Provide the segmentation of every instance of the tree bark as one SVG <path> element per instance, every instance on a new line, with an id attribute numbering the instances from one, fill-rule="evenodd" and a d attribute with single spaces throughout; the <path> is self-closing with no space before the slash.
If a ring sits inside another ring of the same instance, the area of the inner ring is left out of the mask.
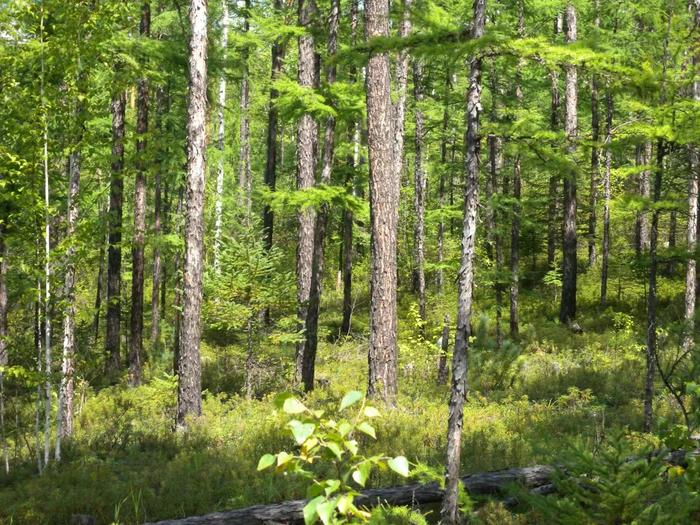
<path id="1" fill-rule="evenodd" d="M 426 176 L 423 158 L 425 127 L 423 110 L 421 106 L 424 99 L 424 91 L 423 66 L 421 60 L 416 58 L 413 62 L 413 75 L 415 108 L 414 112 L 415 122 L 414 142 L 415 150 L 414 173 L 414 211 L 415 215 L 414 232 L 414 249 L 413 288 L 418 297 L 419 307 L 419 313 L 422 320 L 426 319 L 425 263 L 425 205 L 427 186 Z"/>
<path id="2" fill-rule="evenodd" d="M 312 268 L 314 253 L 314 234 L 316 219 L 316 211 L 309 207 L 298 212 L 298 238 L 296 258 L 297 296 L 297 316 L 300 330 L 305 330 L 309 311 L 309 302 L 311 291 Z M 300 87 L 310 90 L 316 88 L 318 83 L 316 64 L 315 44 L 311 25 L 316 12 L 315 0 L 299 0 L 298 16 L 300 25 L 304 30 L 304 34 L 298 38 L 298 79 Z M 315 155 L 318 125 L 311 113 L 304 113 L 300 119 L 297 132 L 297 190 L 304 190 L 315 186 L 316 159 Z M 295 382 L 302 382 L 305 358 L 304 354 L 307 344 L 306 334 L 303 341 L 297 344 L 295 375 Z"/>
<path id="3" fill-rule="evenodd" d="M 475 242 L 478 208 L 480 136 L 479 123 L 481 108 L 481 90 L 482 58 L 477 55 L 470 59 L 469 83 L 466 112 L 467 117 L 465 167 L 465 190 L 461 266 L 458 277 L 458 299 L 457 326 L 453 354 L 452 383 L 449 408 L 446 463 L 445 492 L 441 510 L 442 524 L 451 525 L 459 524 L 458 503 L 459 470 L 461 454 L 461 439 L 463 420 L 463 406 L 467 390 L 468 356 L 473 293 Z M 476 39 L 483 37 L 485 22 L 485 0 L 475 0 L 473 5 L 474 19 L 471 38 Z"/>
<path id="4" fill-rule="evenodd" d="M 565 105 L 566 109 L 565 130 L 567 145 L 566 150 L 572 166 L 564 176 L 564 236 L 562 248 L 563 254 L 561 304 L 559 318 L 562 323 L 571 323 L 576 319 L 577 269 L 577 238 L 576 223 L 577 201 L 577 170 L 574 163 L 574 157 L 576 153 L 577 131 L 578 124 L 577 111 L 578 96 L 577 91 L 577 69 L 575 65 L 569 64 L 565 66 L 566 72 L 566 90 Z M 577 17 L 575 7 L 570 2 L 566 9 L 566 43 L 571 44 L 577 41 Z"/>
<path id="5" fill-rule="evenodd" d="M 443 211 L 447 201 L 446 191 L 447 179 L 452 177 L 451 165 L 448 159 L 448 137 L 450 120 L 449 115 L 450 95 L 452 87 L 451 78 L 452 74 L 450 69 L 448 68 L 445 75 L 445 83 L 444 102 L 441 135 L 440 152 L 440 161 L 441 167 L 438 190 L 438 202 L 441 212 Z M 441 213 L 438 225 L 437 238 L 437 256 L 438 268 L 436 274 L 436 286 L 438 294 L 442 294 L 444 283 L 444 275 L 442 267 L 444 259 L 444 247 L 445 223 Z"/>
<path id="6" fill-rule="evenodd" d="M 143 316 L 144 294 L 145 260 L 146 202 L 146 163 L 145 158 L 147 143 L 145 136 L 148 130 L 149 90 L 147 79 L 142 78 L 138 81 L 136 164 L 136 171 L 134 201 L 134 229 L 132 243 L 132 279 L 129 366 L 129 386 L 137 386 L 141 384 L 142 378 L 143 344 Z M 150 34 L 150 1 L 143 1 L 140 25 L 140 34 L 142 38 L 148 38 Z"/>
<path id="7" fill-rule="evenodd" d="M 202 297 L 204 203 L 206 160 L 207 72 L 207 0 L 190 0 L 189 16 L 191 27 L 189 62 L 189 87 L 187 141 L 186 218 L 185 229 L 185 255 L 183 276 L 182 311 L 180 326 L 179 347 L 177 425 L 182 428 L 186 425 L 187 416 L 201 416 L 201 367 L 199 350 L 201 331 L 200 316 Z"/>
<path id="8" fill-rule="evenodd" d="M 107 281 L 107 302 L 105 348 L 107 357 L 106 362 L 106 374 L 108 381 L 113 382 L 119 373 L 121 366 L 120 346 L 121 310 L 121 256 L 123 201 L 124 184 L 123 180 L 125 117 L 126 95 L 122 92 L 115 95 L 111 102 L 112 122 L 112 159 L 110 185 L 108 256 Z"/>
<path id="9" fill-rule="evenodd" d="M 396 333 L 397 327 L 396 295 L 397 273 L 396 250 L 400 177 L 395 160 L 394 150 L 396 136 L 390 86 L 391 75 L 389 54 L 384 53 L 374 53 L 369 57 L 366 74 L 366 96 L 368 135 L 371 242 L 370 289 L 370 336 L 368 356 L 369 373 L 368 378 L 368 395 L 381 397 L 392 406 L 395 402 L 397 391 L 397 379 L 396 375 L 397 355 Z M 387 37 L 389 33 L 389 0 L 365 0 L 365 17 L 366 37 L 368 41 L 378 37 Z"/>
<path id="10" fill-rule="evenodd" d="M 250 220 L 252 205 L 252 178 L 250 160 L 250 123 L 249 108 L 250 104 L 249 85 L 249 65 L 248 67 L 249 53 L 248 48 L 246 43 L 241 51 L 242 69 L 240 108 L 241 115 L 240 120 L 240 128 L 239 139 L 240 143 L 239 154 L 239 206 L 244 212 L 246 221 Z M 249 32 L 250 0 L 245 0 L 245 8 L 243 18 L 243 33 L 245 34 Z"/>
<path id="11" fill-rule="evenodd" d="M 446 385 L 449 374 L 448 360 L 449 348 L 450 316 L 446 314 L 444 317 L 443 326 L 440 342 L 440 355 L 438 363 L 438 370 L 437 381 L 438 385 Z"/>
<path id="12" fill-rule="evenodd" d="M 393 152 L 394 164 L 399 182 L 404 163 L 404 148 L 405 116 L 408 76 L 408 68 L 410 59 L 408 50 L 404 48 L 399 51 L 396 63 L 396 69 L 395 73 L 396 79 L 397 99 L 393 107 L 394 120 L 393 129 Z M 407 38 L 411 32 L 411 12 L 413 0 L 402 0 L 402 10 L 398 33 L 400 38 Z"/>
<path id="13" fill-rule="evenodd" d="M 314 386 L 315 363 L 318 343 L 318 326 L 324 267 L 324 253 L 323 249 L 329 213 L 329 205 L 324 203 L 318 210 L 314 231 L 312 270 L 310 288 L 309 308 L 305 326 L 306 336 L 302 367 L 302 379 L 305 391 L 313 390 Z M 327 52 L 330 64 L 327 70 L 327 85 L 332 86 L 336 78 L 336 67 L 334 61 L 338 46 L 337 41 L 340 11 L 340 0 L 332 0 L 327 21 L 328 27 L 328 35 Z M 335 142 L 335 131 L 336 123 L 335 119 L 331 114 L 326 120 L 322 158 L 321 185 L 330 185 L 333 165 Z M 330 103 L 335 105 L 334 100 Z"/>
<path id="14" fill-rule="evenodd" d="M 612 143 L 612 128 L 614 112 L 614 108 L 612 94 L 609 89 L 606 95 L 607 114 L 606 119 L 606 138 L 605 167 L 603 184 L 604 192 L 603 231 L 602 256 L 601 279 L 601 305 L 605 306 L 607 302 L 607 289 L 609 262 L 610 242 L 610 211 L 611 189 L 611 173 L 612 153 L 611 149 Z"/>
<path id="15" fill-rule="evenodd" d="M 164 308 L 161 308 L 161 283 L 164 290 L 162 256 L 161 251 L 163 202 L 162 195 L 162 178 L 163 166 L 160 157 L 156 167 L 155 180 L 153 230 L 154 241 L 153 254 L 153 270 L 151 304 L 151 331 L 150 338 L 152 351 L 155 355 L 160 347 L 160 330 L 161 316 Z M 159 89 L 157 93 L 157 105 L 158 111 L 156 127 L 163 134 L 162 116 L 165 111 L 163 90 Z"/>
<path id="16" fill-rule="evenodd" d="M 555 264 L 557 237 L 558 228 L 557 223 L 559 195 L 560 175 L 554 174 L 549 177 L 548 199 L 547 265 L 548 269 L 553 269 Z M 559 121 L 560 103 L 559 72 L 555 69 L 550 72 L 551 92 L 550 126 L 553 131 L 558 131 L 560 123 Z M 563 18 L 560 13 L 555 20 L 554 32 L 556 37 L 563 32 Z"/>
<path id="17" fill-rule="evenodd" d="M 638 186 L 639 196 L 644 200 L 643 205 L 643 209 L 637 213 L 635 223 L 635 250 L 637 257 L 648 251 L 650 243 L 649 234 L 648 214 L 646 210 L 647 204 L 651 194 L 649 165 L 651 164 L 652 150 L 652 143 L 648 141 L 643 144 L 636 147 L 636 163 L 637 167 L 640 171 L 638 177 Z"/>
<path id="18" fill-rule="evenodd" d="M 57 432 L 55 444 L 55 455 L 56 461 L 60 461 L 62 439 L 68 439 L 73 433 L 73 411 L 75 356 L 75 316 L 76 312 L 75 297 L 75 234 L 78 216 L 78 200 L 81 169 L 81 152 L 77 148 L 69 154 L 69 174 L 66 237 L 70 243 L 66 253 L 65 264 L 64 289 L 64 300 L 66 304 L 63 321 L 63 348 L 61 374 L 61 382 L 59 390 L 57 418 Z"/>
<path id="19" fill-rule="evenodd" d="M 9 357 L 7 349 L 7 324 L 8 302 L 6 279 L 8 265 L 7 260 L 6 234 L 4 222 L 0 222 L 0 441 L 2 445 L 3 461 L 6 474 L 10 472 L 8 445 L 6 436 L 5 421 L 5 403 L 4 380 L 4 373 L 3 368 L 8 366 L 9 362 Z"/>
<path id="20" fill-rule="evenodd" d="M 217 147 L 220 155 L 217 166 L 216 192 L 215 211 L 215 232 L 213 262 L 214 272 L 219 275 L 220 269 L 220 256 L 223 218 L 223 202 L 224 180 L 225 172 L 224 168 L 225 148 L 225 124 L 226 90 L 227 80 L 225 71 L 223 71 L 219 80 L 218 105 L 218 128 Z M 227 60 L 229 15 L 228 6 L 228 0 L 222 0 L 222 29 L 221 44 L 224 62 Z"/>
<path id="21" fill-rule="evenodd" d="M 591 153 L 591 168 L 589 194 L 588 248 L 588 266 L 593 267 L 596 261 L 596 237 L 597 215 L 598 183 L 600 172 L 600 151 L 599 146 L 600 128 L 598 78 L 594 72 L 591 76 L 591 138 L 592 142 Z M 594 26 L 597 31 L 600 26 L 599 0 L 594 0 L 593 4 L 594 14 Z"/>

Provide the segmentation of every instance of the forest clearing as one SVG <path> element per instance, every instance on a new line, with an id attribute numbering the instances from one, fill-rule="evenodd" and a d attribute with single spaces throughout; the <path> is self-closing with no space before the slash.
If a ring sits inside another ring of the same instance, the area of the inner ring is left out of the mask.
<path id="1" fill-rule="evenodd" d="M 231 524 L 652 525 L 700 523 L 700 354 L 697 317 L 700 156 L 700 0 L 0 0 L 0 525 Z"/>

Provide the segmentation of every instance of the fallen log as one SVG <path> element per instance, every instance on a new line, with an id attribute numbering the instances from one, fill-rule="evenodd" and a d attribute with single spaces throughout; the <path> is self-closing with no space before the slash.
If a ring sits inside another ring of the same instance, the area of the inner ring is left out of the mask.
<path id="1" fill-rule="evenodd" d="M 218 512 L 203 515 L 156 522 L 144 525 L 281 525 L 303 523 L 303 509 L 308 500 L 294 500 L 275 504 L 258 505 L 240 509 Z M 556 491 L 551 479 L 556 467 L 548 465 L 538 465 L 530 467 L 513 468 L 490 472 L 470 474 L 460 479 L 470 496 L 505 496 L 510 486 L 517 485 L 534 493 L 549 494 Z M 381 504 L 417 506 L 437 503 L 442 500 L 444 492 L 437 482 L 423 484 L 416 484 L 364 490 L 355 500 L 356 506 L 370 508 Z M 665 461 L 672 465 L 686 465 L 688 458 L 700 456 L 700 448 L 689 451 L 677 450 L 666 453 Z M 656 455 L 661 451 L 649 454 L 649 458 Z M 505 503 L 510 504 L 515 502 L 512 498 Z M 630 461 L 640 457 L 632 457 Z"/>
<path id="2" fill-rule="evenodd" d="M 285 524 L 303 522 L 302 510 L 307 500 L 296 500 L 276 504 L 258 505 L 241 509 L 212 513 L 206 515 L 161 521 L 149 525 L 240 525 Z M 528 489 L 535 489 L 549 483 L 554 470 L 552 466 L 539 465 L 534 467 L 515 468 L 469 475 L 462 478 L 462 482 L 471 496 L 502 495 L 511 484 L 519 484 Z M 437 483 L 426 483 L 365 490 L 355 500 L 356 505 L 369 508 L 380 504 L 397 505 L 422 505 L 440 502 L 443 496 L 443 491 Z"/>

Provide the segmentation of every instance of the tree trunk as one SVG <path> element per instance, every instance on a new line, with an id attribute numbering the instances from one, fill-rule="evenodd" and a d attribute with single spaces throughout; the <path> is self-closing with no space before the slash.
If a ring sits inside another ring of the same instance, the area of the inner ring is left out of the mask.
<path id="1" fill-rule="evenodd" d="M 207 0 L 191 0 L 189 14 L 191 28 L 189 62 L 189 87 L 187 141 L 186 217 L 185 230 L 185 255 L 183 276 L 182 311 L 180 326 L 179 347 L 177 423 L 182 429 L 185 425 L 187 416 L 201 416 L 201 369 L 199 348 L 201 332 L 200 316 L 202 296 L 204 205 L 206 157 L 207 75 Z"/>
<path id="2" fill-rule="evenodd" d="M 214 272 L 219 275 L 220 269 L 220 255 L 223 217 L 223 202 L 224 180 L 225 172 L 224 168 L 225 150 L 225 119 L 226 97 L 226 87 L 227 81 L 225 71 L 223 71 L 219 80 L 218 107 L 218 132 L 217 147 L 220 155 L 217 166 L 216 192 L 215 211 L 215 232 L 213 262 Z M 224 64 L 227 60 L 229 13 L 228 8 L 228 0 L 222 0 L 222 30 L 221 45 L 223 52 Z"/>
<path id="3" fill-rule="evenodd" d="M 465 169 L 466 184 L 465 190 L 461 266 L 458 277 L 458 300 L 457 325 L 453 355 L 452 383 L 449 408 L 446 463 L 445 492 L 441 510 L 442 524 L 451 525 L 459 524 L 458 503 L 459 472 L 461 453 L 461 440 L 463 420 L 463 406 L 467 390 L 468 356 L 473 293 L 475 242 L 478 208 L 480 137 L 479 122 L 481 107 L 481 86 L 482 58 L 474 55 L 470 61 L 469 83 L 466 112 L 467 119 Z M 471 38 L 476 39 L 483 37 L 485 21 L 485 0 L 474 0 L 474 19 Z"/>
<path id="4" fill-rule="evenodd" d="M 394 155 L 395 137 L 393 109 L 391 99 L 390 55 L 384 52 L 372 54 L 369 58 L 366 73 L 366 96 L 368 135 L 371 242 L 370 289 L 370 336 L 368 356 L 369 371 L 368 380 L 368 395 L 382 397 L 388 404 L 394 404 L 397 392 L 396 366 L 397 362 L 396 332 L 397 328 L 396 294 L 397 274 L 396 247 L 400 182 L 400 175 Z M 389 0 L 365 0 L 365 17 L 366 37 L 368 41 L 378 37 L 387 37 L 389 33 Z"/>
<path id="5" fill-rule="evenodd" d="M 446 314 L 444 317 L 443 327 L 440 342 L 440 355 L 438 363 L 438 370 L 437 381 L 438 385 L 446 385 L 449 374 L 448 360 L 449 348 L 450 316 Z"/>
<path id="6" fill-rule="evenodd" d="M 248 60 L 249 54 L 247 44 L 245 44 L 241 52 L 242 66 L 240 109 L 241 114 L 239 139 L 240 143 L 239 156 L 239 206 L 244 212 L 246 221 L 250 221 L 252 205 L 252 179 L 250 161 L 250 123 L 249 108 L 250 104 L 249 93 L 249 73 Z M 243 17 L 243 33 L 247 34 L 249 30 L 250 4 L 250 0 L 245 0 L 245 7 Z"/>
<path id="7" fill-rule="evenodd" d="M 649 277 L 647 299 L 647 326 L 646 349 L 646 368 L 644 398 L 644 432 L 651 432 L 653 417 L 653 407 L 655 363 L 657 348 L 656 314 L 657 300 L 656 290 L 657 286 L 658 261 L 657 257 L 659 210 L 654 208 L 652 216 L 649 251 Z M 660 201 L 666 149 L 663 139 L 659 139 L 657 146 L 657 160 L 654 185 L 653 202 L 655 204 Z"/>
<path id="8" fill-rule="evenodd" d="M 297 300 L 297 312 L 299 328 L 305 330 L 309 308 L 314 250 L 314 234 L 316 219 L 316 211 L 309 207 L 298 212 L 299 231 L 296 258 Z M 312 21 L 316 11 L 315 0 L 299 0 L 299 23 L 305 32 L 298 40 L 298 79 L 300 87 L 310 90 L 316 88 L 318 83 L 316 65 L 316 58 L 314 38 L 312 34 Z M 297 134 L 297 189 L 304 190 L 313 187 L 315 183 L 317 127 L 317 123 L 311 113 L 306 113 L 300 118 Z M 295 382 L 302 382 L 305 358 L 304 354 L 307 344 L 307 336 L 303 341 L 297 344 L 295 375 Z"/>
<path id="9" fill-rule="evenodd" d="M 591 118 L 592 132 L 591 165 L 589 196 L 588 246 L 588 266 L 593 267 L 596 261 L 596 226 L 597 220 L 596 211 L 597 203 L 598 183 L 600 172 L 600 160 L 598 143 L 600 134 L 598 82 L 597 76 L 593 74 L 591 80 L 591 108 L 592 114 Z"/>
<path id="10" fill-rule="evenodd" d="M 570 323 L 574 321 L 576 316 L 577 271 L 577 240 L 576 223 L 577 201 L 577 169 L 573 158 L 576 153 L 577 131 L 578 122 L 577 113 L 577 104 L 578 100 L 577 89 L 577 67 L 569 63 L 565 66 L 566 74 L 566 92 L 565 103 L 566 109 L 565 130 L 567 145 L 566 149 L 572 166 L 564 176 L 564 236 L 562 248 L 563 253 L 562 284 L 561 304 L 559 318 L 562 323 Z M 566 40 L 569 45 L 577 41 L 577 26 L 576 11 L 573 4 L 568 4 L 566 10 Z"/>
<path id="11" fill-rule="evenodd" d="M 511 340 L 517 338 L 519 331 L 518 304 L 519 300 L 519 276 L 521 213 L 521 155 L 517 153 L 514 160 L 513 173 L 513 199 L 514 203 L 512 216 L 511 231 L 510 275 L 510 289 L 509 297 L 510 301 L 509 324 Z M 524 0 L 518 0 L 518 34 L 520 38 L 525 38 L 525 25 Z M 515 93 L 518 107 L 522 108 L 523 101 L 522 76 L 518 72 Z M 518 70 L 522 71 L 525 64 L 525 60 L 520 60 Z"/>
<path id="12" fill-rule="evenodd" d="M 649 166 L 651 162 L 652 152 L 652 143 L 649 140 L 642 145 L 638 145 L 636 149 L 636 163 L 637 167 L 640 171 L 638 177 L 638 187 L 639 195 L 644 201 L 642 211 L 637 212 L 635 224 L 635 250 L 637 257 L 648 251 L 650 243 L 649 234 L 648 214 L 646 210 L 647 204 L 651 194 Z"/>
<path id="13" fill-rule="evenodd" d="M 396 79 L 397 98 L 393 108 L 394 123 L 393 124 L 393 156 L 395 169 L 399 182 L 404 163 L 404 143 L 405 121 L 405 112 L 407 92 L 408 72 L 408 68 L 410 57 L 407 49 L 401 49 L 398 54 L 395 73 Z M 401 18 L 398 29 L 399 37 L 404 38 L 408 37 L 411 32 L 411 11 L 413 0 L 402 0 L 402 7 Z"/>
<path id="14" fill-rule="evenodd" d="M 155 179 L 153 231 L 154 238 L 153 257 L 153 270 L 151 304 L 151 331 L 150 338 L 152 351 L 155 356 L 160 347 L 160 326 L 162 309 L 160 300 L 162 276 L 163 271 L 161 250 L 162 232 L 162 210 L 163 206 L 162 197 L 162 172 L 163 170 L 162 161 L 159 160 L 156 167 Z M 158 112 L 156 125 L 160 133 L 164 132 L 162 124 L 162 117 L 164 112 L 163 101 L 164 95 L 162 90 L 157 90 L 157 104 Z M 163 290 L 165 287 L 165 283 L 163 283 Z"/>
<path id="15" fill-rule="evenodd" d="M 137 149 L 134 203 L 134 229 L 132 243 L 132 279 L 130 340 L 129 363 L 129 385 L 134 386 L 141 385 L 142 375 L 143 347 L 143 315 L 144 293 L 145 259 L 144 251 L 145 245 L 146 215 L 146 167 L 145 156 L 147 142 L 145 136 L 148 130 L 148 120 L 149 98 L 148 81 L 144 77 L 138 81 L 137 122 L 136 130 L 137 136 L 136 151 Z M 141 37 L 150 37 L 150 1 L 143 1 L 140 25 L 140 31 Z"/>
<path id="16" fill-rule="evenodd" d="M 113 382 L 119 373 L 121 366 L 120 346 L 121 310 L 121 253 L 122 231 L 122 213 L 124 184 L 123 180 L 125 117 L 126 95 L 122 92 L 115 95 L 111 102 L 112 122 L 112 159 L 110 185 L 108 254 L 107 283 L 107 302 L 105 348 L 107 357 L 106 364 L 106 375 L 109 382 Z"/>
<path id="17" fill-rule="evenodd" d="M 548 200 L 548 218 L 547 265 L 548 269 L 553 269 L 555 264 L 557 237 L 557 224 L 560 178 L 558 174 L 554 174 L 549 177 Z M 560 103 L 559 73 L 555 68 L 550 72 L 551 90 L 550 126 L 553 131 L 557 131 L 560 124 L 559 119 Z M 560 13 L 555 20 L 554 32 L 556 38 L 563 30 L 563 18 Z"/>
<path id="18" fill-rule="evenodd" d="M 324 256 L 323 247 L 329 212 L 328 204 L 322 204 L 317 214 L 314 230 L 312 269 L 310 288 L 309 308 L 305 326 L 306 336 L 302 367 L 302 379 L 305 391 L 313 390 L 314 386 L 315 363 L 318 343 L 318 323 L 324 268 Z M 336 78 L 336 67 L 334 61 L 337 50 L 337 41 L 340 10 L 340 0 L 332 0 L 328 20 L 328 38 L 327 51 L 330 64 L 327 71 L 327 86 L 332 86 Z M 321 184 L 330 185 L 333 166 L 336 122 L 334 116 L 328 116 L 326 122 L 322 159 Z"/>
<path id="19" fill-rule="evenodd" d="M 57 417 L 57 430 L 55 446 L 55 456 L 57 462 L 61 460 L 61 443 L 63 438 L 68 439 L 72 435 L 73 427 L 73 412 L 75 353 L 75 316 L 76 312 L 75 297 L 75 233 L 78 216 L 78 199 L 81 169 L 81 155 L 79 149 L 75 149 L 69 156 L 69 174 L 66 237 L 70 243 L 66 254 L 64 284 L 64 300 L 66 304 L 63 321 L 63 350 L 62 359 L 61 382 L 59 391 Z"/>
<path id="20" fill-rule="evenodd" d="M 667 275 L 672 276 L 675 271 L 675 250 L 677 242 L 677 210 L 673 209 L 670 211 L 669 222 L 668 245 L 670 256 L 667 265 Z"/>
<path id="21" fill-rule="evenodd" d="M 4 222 L 0 222 L 0 441 L 2 445 L 3 461 L 6 474 L 9 474 L 9 456 L 5 425 L 5 408 L 4 375 L 3 368 L 8 366 L 9 362 L 9 358 L 7 348 L 7 323 L 8 301 L 6 281 L 7 270 L 8 266 L 7 261 L 7 253 Z"/>
<path id="22" fill-rule="evenodd" d="M 610 242 L 610 211 L 611 189 L 611 173 L 612 153 L 611 149 L 612 143 L 612 129 L 614 110 L 612 94 L 609 88 L 606 97 L 607 108 L 606 125 L 606 138 L 605 167 L 603 184 L 604 192 L 603 233 L 602 256 L 601 281 L 601 305 L 605 307 L 607 300 L 607 289 L 609 262 Z"/>
<path id="23" fill-rule="evenodd" d="M 108 232 L 106 232 L 103 238 L 103 242 L 100 243 L 99 262 L 98 272 L 95 284 L 96 291 L 95 291 L 94 314 L 93 322 L 94 344 L 97 344 L 99 336 L 99 323 L 101 314 L 103 290 L 106 288 L 105 275 L 105 257 L 106 247 L 109 243 L 108 236 Z M 100 210 L 100 217 L 104 213 Z"/>
<path id="24" fill-rule="evenodd" d="M 413 288 L 418 297 L 420 318 L 426 320 L 425 273 L 424 269 L 425 261 L 425 205 L 427 186 L 426 175 L 423 160 L 423 146 L 425 130 L 423 110 L 421 106 L 424 100 L 423 71 L 423 66 L 420 59 L 413 59 L 413 74 L 415 109 L 415 127 L 414 138 L 415 150 L 414 173 L 414 211 L 415 215 L 414 232 L 414 251 Z"/>
<path id="25" fill-rule="evenodd" d="M 445 76 L 445 82 L 444 103 L 441 134 L 440 155 L 440 161 L 441 167 L 438 191 L 438 202 L 441 213 L 438 225 L 437 238 L 437 258 L 438 268 L 436 274 L 436 286 L 438 294 L 442 294 L 444 283 L 444 276 L 442 266 L 444 259 L 444 247 L 445 225 L 442 213 L 446 204 L 446 190 L 447 178 L 452 176 L 451 166 L 448 160 L 448 134 L 450 129 L 449 106 L 449 102 L 452 85 L 451 80 L 452 73 L 448 67 Z"/>

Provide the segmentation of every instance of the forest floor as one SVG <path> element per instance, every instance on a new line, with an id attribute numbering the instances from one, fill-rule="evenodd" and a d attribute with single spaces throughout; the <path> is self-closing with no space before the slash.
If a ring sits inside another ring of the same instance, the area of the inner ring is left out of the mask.
<path id="1" fill-rule="evenodd" d="M 177 381 L 151 364 L 149 383 L 138 388 L 111 387 L 96 392 L 84 383 L 79 386 L 75 437 L 65 448 L 63 462 L 36 476 L 34 464 L 27 458 L 0 487 L 0 524 L 68 523 L 72 514 L 91 514 L 101 523 L 130 523 L 200 514 L 218 510 L 303 497 L 305 483 L 293 477 L 255 471 L 261 455 L 289 449 L 294 445 L 284 426 L 284 416 L 273 409 L 273 394 L 288 389 L 293 347 L 259 344 L 256 399 L 248 400 L 232 392 L 241 392 L 245 354 L 241 346 L 215 346 L 210 342 L 202 345 L 205 393 L 202 419 L 185 435 L 172 433 Z M 529 291 L 518 344 L 505 341 L 501 349 L 496 348 L 486 316 L 493 318 L 493 305 L 482 301 L 470 363 L 470 395 L 465 409 L 462 448 L 463 474 L 554 461 L 574 443 L 593 449 L 608 434 L 624 427 L 646 445 L 654 438 L 634 432 L 641 428 L 644 355 L 643 346 L 643 284 L 621 282 L 619 301 L 602 311 L 595 303 L 595 275 L 582 279 L 579 320 L 585 332 L 576 335 L 554 321 L 556 304 L 552 288 Z M 365 453 L 400 454 L 441 474 L 444 458 L 449 385 L 436 385 L 436 367 L 439 350 L 435 343 L 443 313 L 451 312 L 454 298 L 446 297 L 432 309 L 423 339 L 410 298 L 403 305 L 400 326 L 400 391 L 397 409 L 384 409 L 376 423 L 377 441 L 368 439 L 360 444 Z M 319 387 L 305 398 L 306 405 L 331 410 L 346 391 L 365 389 L 367 340 L 361 335 L 367 319 L 355 317 L 356 336 L 332 341 L 339 310 L 331 291 L 323 324 L 327 333 L 316 363 Z M 667 291 L 665 315 L 672 317 L 681 292 L 670 280 L 658 289 Z M 659 388 L 655 410 L 657 418 L 674 417 L 670 401 Z M 390 473 L 376 471 L 368 484 L 378 486 L 406 482 Z"/>

